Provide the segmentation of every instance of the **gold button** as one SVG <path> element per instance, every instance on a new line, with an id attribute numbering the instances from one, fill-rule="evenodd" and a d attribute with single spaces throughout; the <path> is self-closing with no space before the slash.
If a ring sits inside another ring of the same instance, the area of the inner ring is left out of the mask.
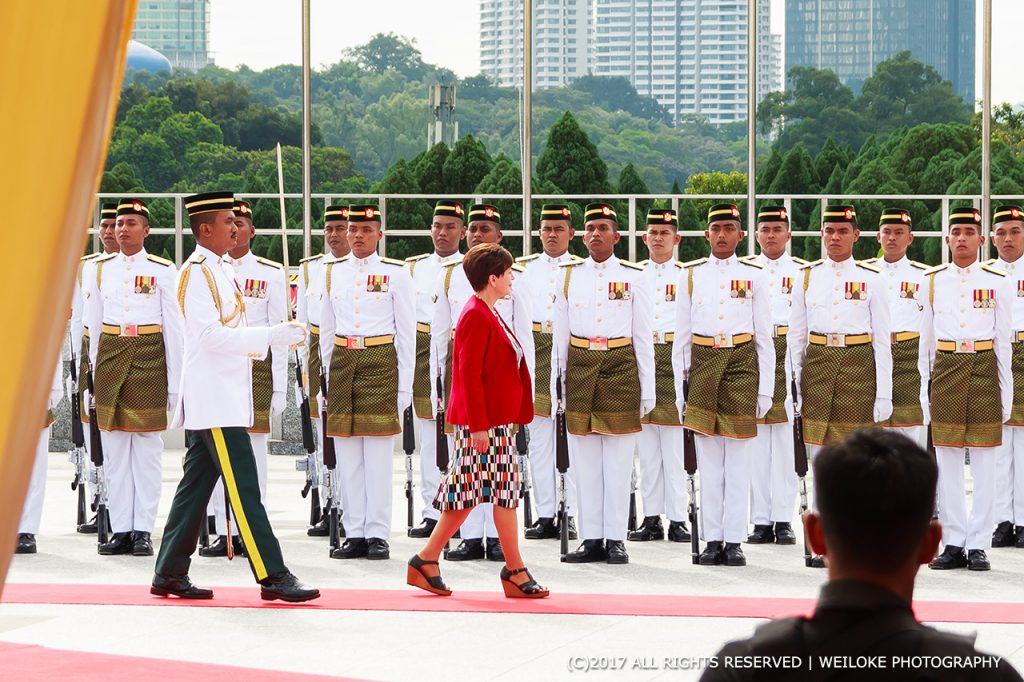
<path id="1" fill-rule="evenodd" d="M 720 320 L 723 320 L 725 316 L 721 315 L 719 317 Z"/>
<path id="2" fill-rule="evenodd" d="M 966 324 L 962 323 L 960 325 L 961 328 L 965 327 L 965 325 Z"/>
<path id="3" fill-rule="evenodd" d="M 597 319 L 596 317 L 596 322 L 600 323 L 602 320 L 602 318 L 598 317 Z"/>
<path id="4" fill-rule="evenodd" d="M 720 285 L 720 289 L 724 289 L 724 284 L 722 285 Z"/>
<path id="5" fill-rule="evenodd" d="M 660 319 L 660 315 L 656 314 L 655 317 L 655 319 Z"/>
<path id="6" fill-rule="evenodd" d="M 833 320 L 836 320 L 837 318 L 837 316 L 833 316 Z"/>
<path id="7" fill-rule="evenodd" d="M 663 302 L 661 300 L 657 300 L 656 302 L 655 300 L 655 305 L 659 305 Z"/>

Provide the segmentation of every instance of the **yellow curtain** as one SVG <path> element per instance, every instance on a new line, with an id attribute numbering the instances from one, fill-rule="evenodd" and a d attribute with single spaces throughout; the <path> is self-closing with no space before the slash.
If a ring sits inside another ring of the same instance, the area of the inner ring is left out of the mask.
<path id="1" fill-rule="evenodd" d="M 0 4 L 0 125 L 5 143 L 0 158 L 0 186 L 5 191 L 4 262 L 0 267 L 0 302 L 3 330 L 0 338 L 0 590 L 6 578 L 52 376 L 68 320 L 73 282 L 98 188 L 123 74 L 125 56 L 137 0 L 3 0 Z"/>

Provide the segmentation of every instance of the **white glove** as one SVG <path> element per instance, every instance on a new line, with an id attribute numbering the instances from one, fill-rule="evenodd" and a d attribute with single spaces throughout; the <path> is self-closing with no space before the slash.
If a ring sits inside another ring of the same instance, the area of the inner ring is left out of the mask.
<path id="1" fill-rule="evenodd" d="M 649 399 L 641 399 L 640 409 L 640 413 L 641 419 L 651 412 L 655 407 L 656 403 L 656 399 L 651 398 Z"/>
<path id="2" fill-rule="evenodd" d="M 926 402 L 922 401 L 921 406 L 923 417 L 923 421 L 924 425 L 928 425 L 931 420 L 930 409 L 930 405 Z"/>
<path id="3" fill-rule="evenodd" d="M 65 393 L 69 400 L 70 401 L 75 392 L 74 389 L 72 380 L 70 376 L 65 380 Z"/>
<path id="4" fill-rule="evenodd" d="M 296 322 L 286 322 L 277 324 L 270 328 L 269 339 L 270 346 L 294 346 L 303 342 L 306 337 L 306 325 Z"/>
<path id="5" fill-rule="evenodd" d="M 1012 402 L 1011 405 L 1007 408 L 1004 407 L 1002 413 L 1002 423 L 1006 423 L 1010 419 L 1012 412 Z"/>
<path id="6" fill-rule="evenodd" d="M 680 396 L 675 403 L 679 416 L 680 422 L 683 422 L 685 417 L 685 400 Z"/>
<path id="7" fill-rule="evenodd" d="M 52 410 L 60 403 L 63 396 L 63 393 L 60 388 L 55 389 L 51 389 L 49 395 L 48 404 L 48 408 Z"/>
<path id="8" fill-rule="evenodd" d="M 757 406 L 756 417 L 759 419 L 763 418 L 771 408 L 773 401 L 772 397 L 758 394 L 757 399 Z"/>
<path id="9" fill-rule="evenodd" d="M 874 422 L 877 423 L 883 422 L 887 420 L 891 417 L 893 410 L 893 405 L 891 399 L 876 398 L 873 409 L 873 414 Z"/>
<path id="10" fill-rule="evenodd" d="M 412 392 L 399 391 L 397 395 L 397 403 L 399 418 L 402 418 L 405 411 L 412 403 Z"/>
<path id="11" fill-rule="evenodd" d="M 280 414 L 284 412 L 286 407 L 286 395 L 284 391 L 273 391 L 270 406 L 270 414 Z"/>
<path id="12" fill-rule="evenodd" d="M 174 393 L 168 393 L 168 408 L 170 412 L 176 409 L 178 400 L 178 394 Z"/>

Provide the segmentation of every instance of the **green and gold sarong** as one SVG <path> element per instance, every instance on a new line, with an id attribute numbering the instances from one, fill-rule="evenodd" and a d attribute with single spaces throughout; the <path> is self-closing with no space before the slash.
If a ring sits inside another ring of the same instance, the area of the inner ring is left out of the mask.
<path id="1" fill-rule="evenodd" d="M 892 343 L 893 374 L 892 387 L 893 412 L 889 420 L 881 424 L 885 427 L 904 427 L 923 425 L 923 415 L 920 399 L 921 381 L 918 363 L 919 355 L 919 337 Z"/>
<path id="2" fill-rule="evenodd" d="M 699 433 L 740 439 L 756 437 L 756 420 L 758 377 L 757 349 L 753 340 L 733 347 L 716 348 L 709 346 L 693 345 L 692 350 L 691 367 L 684 425 Z"/>
<path id="3" fill-rule="evenodd" d="M 1012 343 L 1011 365 L 1013 380 L 1013 402 L 1011 415 L 1007 425 L 1012 426 L 1024 426 L 1024 342 Z"/>
<path id="4" fill-rule="evenodd" d="M 251 433 L 270 433 L 270 408 L 273 392 L 272 361 L 272 349 L 264 360 L 252 361 L 252 390 L 254 417 L 254 422 L 252 427 L 247 430 Z"/>
<path id="5" fill-rule="evenodd" d="M 321 360 L 319 342 L 319 332 L 312 329 L 313 325 L 310 325 L 309 338 L 307 350 L 308 366 L 308 373 L 307 378 L 308 384 L 307 388 L 309 395 L 310 410 L 312 419 L 320 419 L 321 415 L 317 400 L 320 392 L 320 374 L 322 362 Z"/>
<path id="6" fill-rule="evenodd" d="M 876 398 L 876 380 L 873 348 L 871 343 L 841 347 L 832 347 L 812 344 L 807 347 L 801 378 L 801 410 L 805 444 L 824 445 L 840 441 L 855 429 L 873 426 L 874 403 Z"/>
<path id="7" fill-rule="evenodd" d="M 416 356 L 413 383 L 413 400 L 414 412 L 419 419 L 434 420 L 434 407 L 430 402 L 431 388 L 430 364 L 431 336 L 429 332 L 417 330 L 416 337 Z"/>
<path id="8" fill-rule="evenodd" d="M 566 384 L 566 414 L 567 430 L 574 435 L 584 435 L 595 433 L 613 435 L 640 432 L 640 383 L 634 348 L 629 345 L 605 351 L 584 349 L 569 345 L 567 361 Z"/>
<path id="9" fill-rule="evenodd" d="M 80 415 L 83 424 L 89 424 L 88 406 L 85 399 L 85 393 L 87 389 L 87 380 L 86 376 L 87 368 L 87 359 L 89 356 L 89 335 L 86 329 L 82 338 L 81 347 L 79 352 L 78 387 L 78 392 Z"/>
<path id="10" fill-rule="evenodd" d="M 99 426 L 102 430 L 140 432 L 164 431 L 167 426 L 168 395 L 166 357 L 162 333 L 145 334 L 132 337 L 103 333 L 100 339 L 94 376 L 95 400 Z"/>
<path id="11" fill-rule="evenodd" d="M 970 353 L 936 352 L 930 397 L 933 441 L 935 446 L 950 447 L 996 447 L 1002 443 L 1002 409 L 995 352 L 991 350 Z"/>
<path id="12" fill-rule="evenodd" d="M 338 346 L 334 347 L 331 359 L 328 389 L 328 414 L 327 435 L 335 437 L 389 436 L 400 433 L 401 429 L 397 407 L 398 366 L 396 348 L 392 343 L 357 349 L 348 349 Z"/>
<path id="13" fill-rule="evenodd" d="M 654 344 L 655 360 L 656 403 L 653 410 L 641 420 L 643 424 L 648 424 L 666 426 L 681 426 L 676 404 L 676 395 L 672 362 L 673 344 L 670 342 Z"/>
<path id="14" fill-rule="evenodd" d="M 785 366 L 787 347 L 786 334 L 779 334 L 773 338 L 775 354 L 775 367 L 774 388 L 772 405 L 764 417 L 756 422 L 760 424 L 777 424 L 789 422 L 785 409 L 785 401 L 788 395 L 788 378 L 786 374 Z"/>
<path id="15" fill-rule="evenodd" d="M 550 395 L 552 334 L 534 330 L 533 335 L 535 347 L 534 407 L 534 415 L 548 417 L 552 417 L 551 393 Z"/>

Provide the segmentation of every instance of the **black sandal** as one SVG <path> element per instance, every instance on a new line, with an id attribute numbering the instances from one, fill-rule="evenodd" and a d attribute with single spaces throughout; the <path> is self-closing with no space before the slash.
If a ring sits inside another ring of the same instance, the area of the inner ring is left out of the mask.
<path id="1" fill-rule="evenodd" d="M 432 565 L 438 566 L 438 561 L 425 561 L 417 553 L 408 561 L 407 578 L 407 584 L 441 596 L 450 596 L 453 592 L 447 588 L 440 575 L 434 576 L 428 576 L 423 570 L 423 566 Z"/>
<path id="2" fill-rule="evenodd" d="M 549 590 L 541 586 L 534 580 L 525 566 L 511 571 L 506 567 L 502 568 L 500 576 L 506 598 L 532 598 L 537 599 L 549 596 Z M 517 584 L 511 580 L 512 577 L 525 572 L 529 580 L 521 584 Z"/>

